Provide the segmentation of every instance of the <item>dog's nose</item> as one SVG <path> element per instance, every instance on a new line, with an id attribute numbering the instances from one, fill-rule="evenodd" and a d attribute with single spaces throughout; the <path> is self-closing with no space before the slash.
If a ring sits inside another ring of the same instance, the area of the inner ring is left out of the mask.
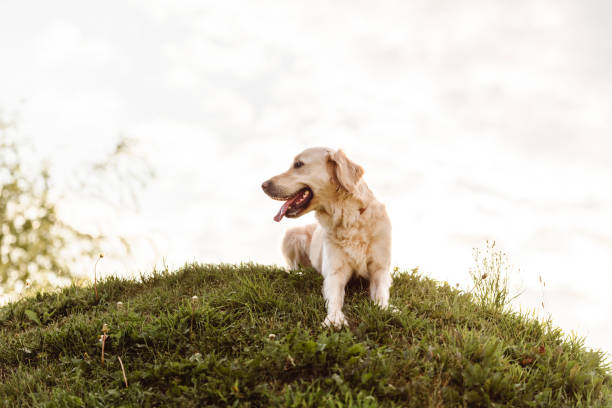
<path id="1" fill-rule="evenodd" d="M 268 189 L 270 186 L 272 181 L 268 180 L 261 184 L 263 185 L 261 186 L 264 191 Z"/>

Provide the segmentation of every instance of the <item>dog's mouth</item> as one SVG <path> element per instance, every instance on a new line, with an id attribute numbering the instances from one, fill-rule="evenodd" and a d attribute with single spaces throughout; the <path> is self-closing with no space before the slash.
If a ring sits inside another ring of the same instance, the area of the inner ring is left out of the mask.
<path id="1" fill-rule="evenodd" d="M 277 214 L 274 218 L 275 222 L 280 222 L 284 216 L 291 218 L 298 217 L 308 206 L 313 197 L 313 191 L 308 187 L 306 187 L 289 196 L 281 197 L 271 197 L 276 200 L 285 201 Z"/>

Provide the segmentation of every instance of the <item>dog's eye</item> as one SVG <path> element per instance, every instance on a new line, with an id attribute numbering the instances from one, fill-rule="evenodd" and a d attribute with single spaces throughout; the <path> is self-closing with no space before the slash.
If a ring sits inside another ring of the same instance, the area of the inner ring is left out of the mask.
<path id="1" fill-rule="evenodd" d="M 296 161 L 294 164 L 294 168 L 296 168 L 296 169 L 301 167 L 305 164 L 301 161 Z"/>

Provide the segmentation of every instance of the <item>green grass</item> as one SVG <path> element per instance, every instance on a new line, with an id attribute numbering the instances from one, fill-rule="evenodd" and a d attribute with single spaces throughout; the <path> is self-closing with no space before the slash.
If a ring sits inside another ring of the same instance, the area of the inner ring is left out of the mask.
<path id="1" fill-rule="evenodd" d="M 586 350 L 579 339 L 567 339 L 559 329 L 526 316 L 475 303 L 471 295 L 411 272 L 396 275 L 390 297 L 398 312 L 384 311 L 373 305 L 367 297 L 367 282 L 355 281 L 348 287 L 344 310 L 351 328 L 335 331 L 320 326 L 326 314 L 321 293 L 322 278 L 312 269 L 289 273 L 276 267 L 247 264 L 241 265 L 188 265 L 173 273 L 157 272 L 137 280 L 107 279 L 98 284 L 99 301 L 92 288 L 70 287 L 56 293 L 38 294 L 0 308 L 0 406 L 70 407 L 155 406 L 199 407 L 206 406 L 243 406 L 340 407 L 344 406 L 465 407 L 610 407 L 612 378 L 602 352 Z M 104 366 L 100 363 L 102 325 L 108 324 Z M 129 387 L 125 387 L 119 357 L 123 362 Z"/>

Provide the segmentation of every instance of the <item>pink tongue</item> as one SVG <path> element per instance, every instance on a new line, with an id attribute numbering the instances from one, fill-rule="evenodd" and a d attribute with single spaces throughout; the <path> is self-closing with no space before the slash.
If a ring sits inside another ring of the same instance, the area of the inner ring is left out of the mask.
<path id="1" fill-rule="evenodd" d="M 292 204 L 297 200 L 300 195 L 301 194 L 296 194 L 296 195 L 288 199 L 282 206 L 277 214 L 274 218 L 275 222 L 280 222 L 286 213 L 291 204 Z"/>

